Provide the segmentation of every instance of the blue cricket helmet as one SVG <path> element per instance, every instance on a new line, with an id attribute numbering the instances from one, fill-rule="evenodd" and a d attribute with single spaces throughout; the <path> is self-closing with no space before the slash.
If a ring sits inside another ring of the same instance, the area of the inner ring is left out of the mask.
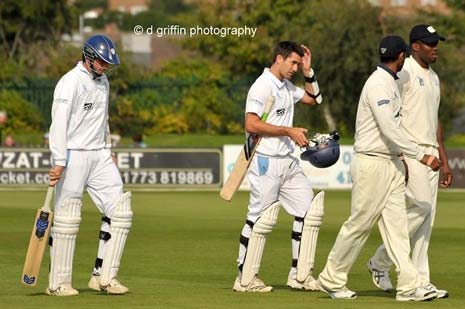
<path id="1" fill-rule="evenodd" d="M 102 35 L 94 35 L 87 40 L 84 44 L 83 53 L 85 57 L 93 62 L 95 59 L 99 58 L 107 63 L 112 65 L 116 65 L 120 64 L 119 58 L 116 52 L 115 46 L 112 40 L 106 36 Z"/>
<path id="2" fill-rule="evenodd" d="M 334 131 L 328 134 L 321 134 L 317 133 L 310 141 L 312 143 L 308 146 L 306 151 L 301 154 L 301 159 L 310 162 L 314 166 L 318 168 L 325 168 L 331 166 L 336 163 L 340 156 L 339 135 L 337 131 Z"/>

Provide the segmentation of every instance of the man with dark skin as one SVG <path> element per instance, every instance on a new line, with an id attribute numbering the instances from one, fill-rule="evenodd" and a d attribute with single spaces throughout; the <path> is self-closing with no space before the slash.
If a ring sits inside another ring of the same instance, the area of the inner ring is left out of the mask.
<path id="1" fill-rule="evenodd" d="M 443 142 L 443 130 L 438 118 L 438 112 L 440 100 L 440 85 L 438 76 L 430 66 L 438 60 L 439 42 L 446 40 L 430 25 L 421 24 L 413 27 L 410 33 L 411 56 L 407 58 L 397 81 L 402 98 L 401 125 L 409 140 L 420 146 L 424 153 L 440 157 L 442 178 L 439 180 L 439 172 L 434 171 L 405 156 L 405 162 L 408 167 L 408 178 L 406 190 L 407 210 L 411 248 L 411 258 L 418 271 L 419 279 L 422 284 L 432 290 L 436 291 L 438 299 L 448 297 L 448 291 L 437 289 L 430 281 L 430 276 L 428 258 L 428 248 L 435 216 L 438 184 L 445 189 L 451 185 L 453 178 L 448 162 Z M 383 245 L 381 245 L 368 263 L 374 284 L 379 288 L 385 291 L 391 291 L 393 288 L 389 278 L 389 270 L 392 264 Z"/>

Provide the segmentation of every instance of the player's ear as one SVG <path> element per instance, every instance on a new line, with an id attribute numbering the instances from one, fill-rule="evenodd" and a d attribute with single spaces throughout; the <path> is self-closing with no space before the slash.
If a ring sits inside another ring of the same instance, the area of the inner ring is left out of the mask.
<path id="1" fill-rule="evenodd" d="M 278 54 L 276 57 L 275 62 L 275 63 L 280 64 L 285 60 L 283 56 Z"/>

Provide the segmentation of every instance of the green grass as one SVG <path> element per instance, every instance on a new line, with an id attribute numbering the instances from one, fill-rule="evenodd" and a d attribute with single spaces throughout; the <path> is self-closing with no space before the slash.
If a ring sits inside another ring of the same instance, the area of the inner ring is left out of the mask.
<path id="1" fill-rule="evenodd" d="M 1 192 L 0 209 L 2 223 L 0 227 L 0 308 L 38 307 L 49 308 L 137 308 L 310 308 L 463 308 L 465 301 L 465 293 L 462 285 L 465 272 L 463 265 L 465 235 L 463 222 L 465 215 L 463 204 L 465 193 L 453 192 L 439 192 L 439 206 L 430 251 L 432 281 L 438 286 L 449 290 L 451 298 L 427 303 L 399 303 L 394 300 L 394 295 L 375 290 L 364 264 L 381 240 L 376 227 L 350 274 L 348 286 L 359 293 L 358 299 L 345 301 L 332 300 L 322 293 L 290 291 L 285 285 L 290 261 L 290 239 L 292 218 L 282 210 L 278 224 L 268 240 L 263 258 L 260 276 L 269 284 L 275 286 L 275 292 L 262 295 L 232 292 L 231 288 L 236 274 L 235 262 L 238 246 L 238 239 L 245 217 L 248 194 L 244 192 L 239 193 L 230 205 L 219 200 L 218 192 L 135 192 L 133 200 L 134 222 L 123 258 L 119 278 L 130 288 L 131 294 L 113 297 L 88 290 L 87 283 L 96 253 L 99 215 L 87 196 L 84 200 L 83 217 L 74 260 L 73 286 L 81 292 L 80 296 L 67 298 L 49 297 L 43 294 L 47 284 L 48 250 L 45 256 L 38 284 L 34 289 L 20 284 L 20 276 L 34 215 L 44 196 L 44 192 Z M 329 191 L 326 195 L 325 218 L 319 235 L 316 262 L 316 273 L 321 271 L 339 228 L 350 212 L 350 191 Z"/>

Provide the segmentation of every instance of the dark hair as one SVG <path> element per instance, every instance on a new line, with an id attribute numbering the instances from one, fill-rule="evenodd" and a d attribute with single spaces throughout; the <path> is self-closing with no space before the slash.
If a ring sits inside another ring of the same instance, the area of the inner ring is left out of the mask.
<path id="1" fill-rule="evenodd" d="M 395 56 L 397 57 L 389 56 L 380 56 L 380 62 L 383 63 L 391 63 L 397 60 L 397 59 L 399 55 Z"/>
<path id="2" fill-rule="evenodd" d="M 304 51 L 302 47 L 297 43 L 293 41 L 282 41 L 277 44 L 274 49 L 273 54 L 273 63 L 274 63 L 278 55 L 280 55 L 285 59 L 293 52 L 297 53 L 299 56 L 303 57 L 304 55 Z"/>

